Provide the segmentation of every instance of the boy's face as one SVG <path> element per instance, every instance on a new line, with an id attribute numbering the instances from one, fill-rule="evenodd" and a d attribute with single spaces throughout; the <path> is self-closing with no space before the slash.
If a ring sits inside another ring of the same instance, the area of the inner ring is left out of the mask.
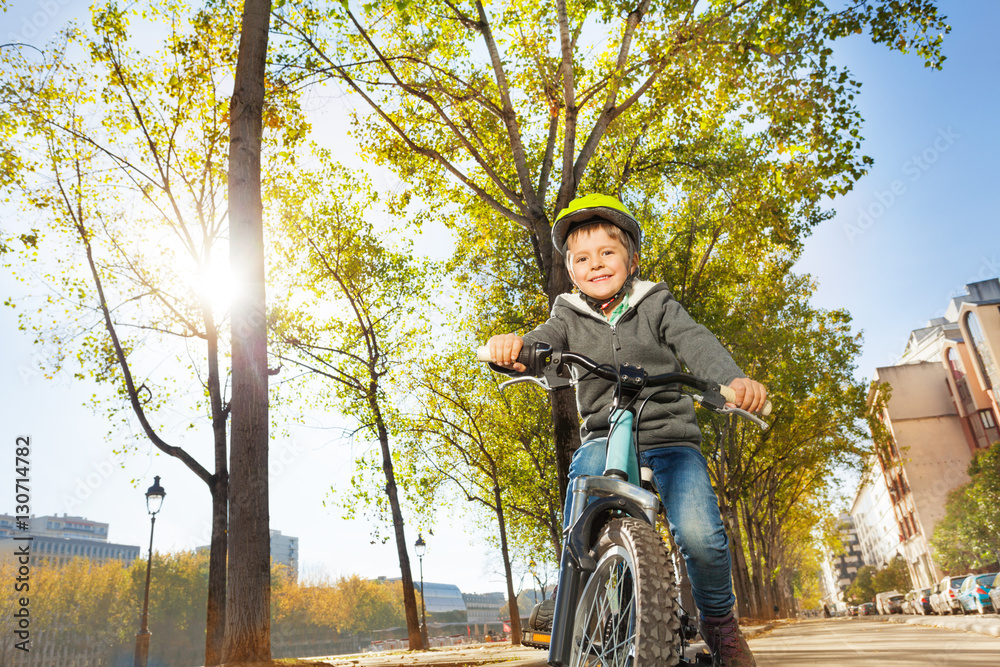
<path id="1" fill-rule="evenodd" d="M 611 299 L 624 284 L 628 276 L 630 267 L 627 248 L 599 226 L 589 226 L 581 229 L 569 237 L 567 245 L 570 273 L 575 285 L 588 296 L 600 300 Z M 633 261 L 638 262 L 637 255 Z"/>

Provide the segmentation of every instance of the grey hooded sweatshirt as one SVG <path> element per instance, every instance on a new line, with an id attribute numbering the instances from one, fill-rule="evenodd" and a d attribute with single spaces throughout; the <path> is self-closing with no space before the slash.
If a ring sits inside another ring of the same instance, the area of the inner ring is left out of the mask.
<path id="1" fill-rule="evenodd" d="M 695 322 L 674 298 L 664 283 L 637 281 L 629 295 L 629 307 L 613 325 L 588 305 L 579 294 L 561 294 L 556 300 L 548 321 L 523 336 L 525 343 L 544 342 L 555 348 L 583 354 L 599 364 L 609 364 L 616 368 L 623 363 L 642 366 L 650 375 L 686 370 L 699 377 L 727 385 L 743 374 L 728 352 L 707 328 Z M 684 445 L 699 448 L 701 437 L 692 399 L 674 390 L 657 394 L 643 410 L 638 438 L 640 451 L 663 446 Z M 614 383 L 589 375 L 577 384 L 577 404 L 582 419 L 581 440 L 585 441 L 607 436 Z"/>

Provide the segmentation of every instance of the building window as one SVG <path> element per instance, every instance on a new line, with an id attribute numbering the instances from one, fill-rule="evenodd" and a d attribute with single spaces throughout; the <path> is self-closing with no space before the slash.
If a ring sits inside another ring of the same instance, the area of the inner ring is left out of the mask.
<path id="1" fill-rule="evenodd" d="M 977 316 L 974 312 L 968 312 L 965 317 L 965 324 L 970 334 L 972 347 L 986 382 L 986 387 L 991 388 L 995 386 L 1000 386 L 1000 378 L 995 361 L 988 346 Z"/>
<path id="2" fill-rule="evenodd" d="M 978 412 L 979 421 L 985 432 L 985 441 L 982 446 L 987 447 L 992 443 L 1000 441 L 1000 429 L 998 429 L 996 420 L 992 410 L 987 408 Z"/>

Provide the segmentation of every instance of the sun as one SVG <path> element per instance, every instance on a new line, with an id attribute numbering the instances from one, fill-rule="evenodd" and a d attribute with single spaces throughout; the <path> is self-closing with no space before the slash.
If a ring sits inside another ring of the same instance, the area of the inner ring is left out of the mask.
<path id="1" fill-rule="evenodd" d="M 199 297 L 207 298 L 212 309 L 214 315 L 223 315 L 230 310 L 234 296 L 236 296 L 236 283 L 227 258 L 216 257 L 205 264 L 198 273 L 198 282 L 197 289 Z"/>

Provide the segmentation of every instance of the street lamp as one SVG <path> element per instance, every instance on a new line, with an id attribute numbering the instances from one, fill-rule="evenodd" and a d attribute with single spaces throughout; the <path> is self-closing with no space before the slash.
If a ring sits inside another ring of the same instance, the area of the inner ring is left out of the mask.
<path id="1" fill-rule="evenodd" d="M 145 495 L 147 504 L 147 510 L 151 517 L 151 526 L 149 552 L 145 585 L 145 592 L 143 610 L 141 618 L 141 627 L 136 636 L 136 644 L 134 662 L 134 667 L 147 667 L 149 650 L 150 634 L 148 630 L 148 608 L 151 570 L 153 535 L 155 524 L 155 515 L 160 511 L 165 495 L 165 491 L 159 483 L 160 477 L 155 475 L 154 483 L 147 491 Z"/>
<path id="2" fill-rule="evenodd" d="M 428 636 L 426 622 L 426 615 L 425 594 L 422 567 L 422 561 L 423 557 L 426 552 L 426 542 L 422 539 L 422 534 L 418 534 L 418 538 L 414 545 L 416 554 L 418 557 L 420 565 L 420 581 L 421 599 L 422 617 L 421 638 L 423 647 L 425 650 L 429 648 Z"/>

